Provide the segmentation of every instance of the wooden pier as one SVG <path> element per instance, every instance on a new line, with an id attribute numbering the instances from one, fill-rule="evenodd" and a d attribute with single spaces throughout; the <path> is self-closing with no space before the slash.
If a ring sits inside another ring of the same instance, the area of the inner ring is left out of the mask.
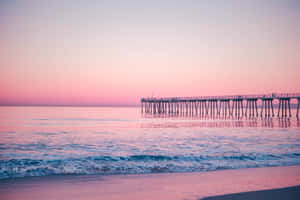
<path id="1" fill-rule="evenodd" d="M 274 102 L 277 102 L 277 117 L 292 117 L 291 106 L 291 100 L 295 99 L 295 103 L 297 100 L 297 106 L 296 117 L 299 118 L 300 100 L 300 93 L 282 93 L 278 94 L 272 93 L 273 94 L 253 95 L 243 95 L 221 96 L 211 96 L 189 97 L 152 98 L 141 98 L 141 111 L 145 113 L 156 114 L 183 114 L 188 115 L 211 116 L 225 116 L 244 117 L 242 116 L 251 117 L 273 117 L 276 115 L 275 111 Z"/>

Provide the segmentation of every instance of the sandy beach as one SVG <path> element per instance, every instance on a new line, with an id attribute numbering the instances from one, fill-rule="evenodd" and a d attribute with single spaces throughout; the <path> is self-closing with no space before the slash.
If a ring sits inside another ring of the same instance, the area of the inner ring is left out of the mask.
<path id="1" fill-rule="evenodd" d="M 0 180 L 0 196 L 2 200 L 14 200 L 19 199 L 28 200 L 41 199 L 45 200 L 62 199 L 74 199 L 79 200 L 83 199 L 87 200 L 92 199 L 118 200 L 141 199 L 149 200 L 166 199 L 178 200 L 189 199 L 200 199 L 208 197 L 238 193 L 283 188 L 300 185 L 300 166 L 290 166 L 286 167 L 278 167 L 258 168 L 214 171 L 210 172 L 184 173 L 173 173 L 155 174 L 133 175 L 91 176 L 64 176 L 36 177 L 16 179 Z M 266 199 L 272 199 L 276 191 L 265 191 L 269 194 Z M 244 193 L 241 199 L 252 199 L 243 197 L 252 197 L 254 193 Z M 280 193 L 284 196 L 295 189 L 289 189 Z M 223 197 L 216 197 L 208 199 L 231 199 L 231 196 Z M 295 188 L 298 191 L 297 196 L 299 193 L 299 188 Z M 260 195 L 259 192 L 254 194 Z"/>
<path id="2" fill-rule="evenodd" d="M 279 200 L 283 199 L 288 200 L 295 200 L 299 199 L 300 195 L 300 186 L 295 186 L 293 187 L 283 188 L 277 189 L 267 190 L 248 192 L 239 193 L 235 194 L 223 195 L 212 197 L 203 198 L 202 200 L 232 200 L 230 199 L 239 200 L 267 200 L 265 199 Z"/>

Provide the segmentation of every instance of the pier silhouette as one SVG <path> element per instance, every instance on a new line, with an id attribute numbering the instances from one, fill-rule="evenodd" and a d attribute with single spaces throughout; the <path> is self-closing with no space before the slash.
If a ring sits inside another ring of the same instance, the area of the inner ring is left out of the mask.
<path id="1" fill-rule="evenodd" d="M 265 117 L 267 118 L 276 116 L 274 105 L 277 107 L 277 117 L 287 118 L 292 117 L 291 106 L 291 100 L 297 100 L 296 117 L 299 118 L 300 98 L 300 93 L 271 93 L 273 94 L 251 95 L 243 95 L 221 96 L 211 96 L 189 97 L 179 97 L 157 98 L 152 97 L 150 98 L 141 98 L 141 111 L 145 113 L 154 114 L 161 114 L 190 115 L 216 117 L 219 116 L 228 117 L 232 116 L 237 117 Z M 279 103 L 274 104 L 275 100 Z"/>

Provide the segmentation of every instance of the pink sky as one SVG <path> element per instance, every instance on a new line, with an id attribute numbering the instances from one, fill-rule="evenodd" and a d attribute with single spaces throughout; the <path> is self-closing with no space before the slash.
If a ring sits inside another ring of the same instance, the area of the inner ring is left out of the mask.
<path id="1" fill-rule="evenodd" d="M 184 1 L 175 3 L 171 1 L 151 1 L 147 3 L 139 1 L 116 2 L 96 1 L 79 2 L 63 1 L 30 1 L 22 2 L 0 1 L 0 104 L 43 105 L 137 105 L 141 97 L 153 96 L 187 96 L 249 94 L 279 92 L 300 92 L 300 61 L 299 57 L 300 47 L 300 3 L 293 1 L 234 1 Z"/>

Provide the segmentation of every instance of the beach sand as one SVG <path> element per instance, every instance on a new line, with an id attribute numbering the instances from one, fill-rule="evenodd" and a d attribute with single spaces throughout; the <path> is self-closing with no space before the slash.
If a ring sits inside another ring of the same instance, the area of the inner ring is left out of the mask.
<path id="1" fill-rule="evenodd" d="M 290 166 L 286 167 L 274 167 L 228 170 L 223 170 L 208 172 L 182 173 L 149 174 L 139 175 L 116 175 L 104 176 L 96 175 L 74 176 L 63 176 L 37 177 L 2 180 L 0 182 L 0 200 L 16 200 L 16 199 L 29 200 L 39 199 L 46 200 L 60 199 L 85 200 L 99 199 L 110 200 L 131 200 L 138 199 L 149 200 L 170 199 L 174 200 L 199 199 L 207 197 L 217 196 L 209 199 L 232 199 L 233 196 L 219 196 L 220 195 L 283 188 L 300 185 L 300 166 Z M 243 199 L 248 199 L 253 196 L 260 195 L 263 193 L 268 194 L 265 199 L 271 199 L 278 194 L 277 190 L 260 192 L 239 194 L 248 197 Z M 299 195 L 299 187 L 295 188 L 290 188 L 279 191 L 284 200 L 286 195 L 291 194 L 296 190 L 295 195 Z"/>
<path id="2" fill-rule="evenodd" d="M 260 191 L 246 192 L 234 194 L 224 195 L 212 197 L 203 198 L 202 200 L 270 200 L 299 200 L 300 196 L 300 186 L 295 186 L 293 187 L 283 188 L 279 189 L 265 190 Z"/>

